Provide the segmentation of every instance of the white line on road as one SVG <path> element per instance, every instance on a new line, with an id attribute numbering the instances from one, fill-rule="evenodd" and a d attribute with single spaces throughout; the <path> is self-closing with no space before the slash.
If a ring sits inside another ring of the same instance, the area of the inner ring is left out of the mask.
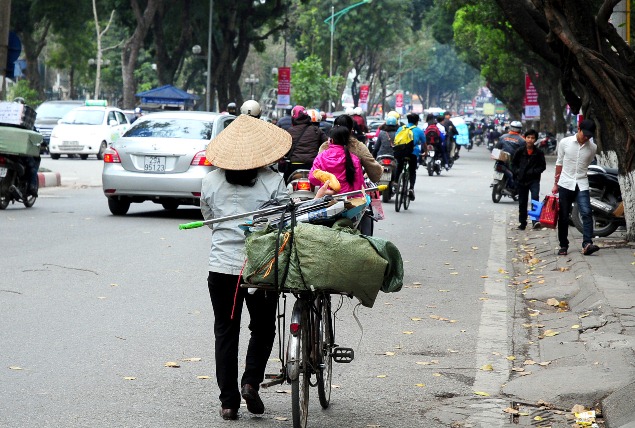
<path id="1" fill-rule="evenodd" d="M 491 235 L 490 250 L 484 286 L 484 297 L 488 299 L 483 302 L 477 342 L 476 357 L 476 374 L 473 387 L 475 392 L 485 392 L 491 395 L 492 399 L 485 399 L 478 403 L 470 406 L 472 411 L 468 421 L 477 424 L 477 426 L 502 427 L 508 419 L 502 411 L 507 406 L 503 400 L 495 398 L 498 394 L 502 385 L 509 379 L 510 361 L 506 359 L 511 348 L 508 338 L 507 283 L 501 279 L 500 268 L 506 269 L 507 246 L 506 241 L 507 213 L 504 211 L 495 213 Z M 493 371 L 486 371 L 479 369 L 488 364 L 492 365 Z"/>

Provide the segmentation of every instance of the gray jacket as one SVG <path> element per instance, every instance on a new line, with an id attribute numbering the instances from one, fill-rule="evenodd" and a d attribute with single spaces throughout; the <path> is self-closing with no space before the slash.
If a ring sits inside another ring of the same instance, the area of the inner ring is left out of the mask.
<path id="1" fill-rule="evenodd" d="M 207 174 L 203 180 L 200 204 L 202 213 L 205 220 L 258 210 L 263 204 L 271 199 L 277 198 L 283 205 L 289 201 L 289 196 L 281 175 L 268 168 L 260 168 L 256 184 L 252 187 L 229 184 L 225 178 L 225 170 L 217 169 Z M 212 229 L 211 248 L 209 256 L 209 271 L 234 275 L 239 275 L 245 260 L 244 248 L 245 242 L 244 232 L 237 227 L 248 218 L 243 218 L 218 223 L 208 226 Z"/>

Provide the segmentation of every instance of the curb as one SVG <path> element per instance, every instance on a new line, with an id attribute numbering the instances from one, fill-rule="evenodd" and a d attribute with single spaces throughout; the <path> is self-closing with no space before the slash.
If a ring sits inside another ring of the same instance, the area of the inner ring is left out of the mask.
<path id="1" fill-rule="evenodd" d="M 38 172 L 38 182 L 40 188 L 45 187 L 54 187 L 61 186 L 61 177 L 59 172 Z"/>

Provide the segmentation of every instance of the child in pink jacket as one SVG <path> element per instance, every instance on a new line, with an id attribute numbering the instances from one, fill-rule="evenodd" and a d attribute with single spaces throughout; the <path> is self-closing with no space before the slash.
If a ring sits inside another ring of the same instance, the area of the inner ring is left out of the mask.
<path id="1" fill-rule="evenodd" d="M 362 167 L 359 158 L 348 151 L 348 144 L 350 137 L 350 132 L 346 126 L 335 125 L 331 131 L 331 137 L 329 148 L 318 155 L 315 159 L 309 175 L 310 182 L 315 186 L 322 186 L 321 182 L 313 176 L 313 171 L 317 169 L 334 174 L 341 184 L 341 189 L 339 193 L 343 193 L 357 190 L 361 190 L 364 186 L 364 180 Z"/>

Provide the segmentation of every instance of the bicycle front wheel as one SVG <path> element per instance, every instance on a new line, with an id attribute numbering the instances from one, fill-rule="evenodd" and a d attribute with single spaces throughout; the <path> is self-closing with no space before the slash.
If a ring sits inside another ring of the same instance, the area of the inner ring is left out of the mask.
<path id="1" fill-rule="evenodd" d="M 297 378 L 291 381 L 292 391 L 292 416 L 294 428 L 306 428 L 308 421 L 308 414 L 309 392 L 311 372 L 309 358 L 308 346 L 310 326 L 308 317 L 309 305 L 303 305 L 301 321 L 301 327 L 299 333 L 299 348 L 297 356 L 299 359 L 299 372 Z"/>
<path id="2" fill-rule="evenodd" d="M 321 406 L 325 409 L 329 407 L 330 401 L 332 378 L 332 351 L 334 343 L 331 314 L 330 299 L 329 294 L 318 298 L 317 306 L 319 319 L 316 324 L 317 346 L 317 359 L 316 363 L 318 364 L 317 377 L 318 395 Z"/>

